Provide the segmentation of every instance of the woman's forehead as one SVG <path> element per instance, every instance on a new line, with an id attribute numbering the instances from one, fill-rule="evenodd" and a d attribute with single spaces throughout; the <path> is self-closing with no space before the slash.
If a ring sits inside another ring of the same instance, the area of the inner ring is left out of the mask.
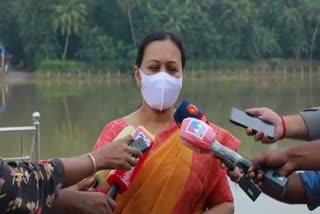
<path id="1" fill-rule="evenodd" d="M 150 61 L 155 60 L 159 61 L 163 63 L 170 61 L 173 61 L 179 64 L 181 64 L 181 54 L 179 48 L 170 40 L 166 40 L 162 41 L 156 41 L 149 43 L 145 49 L 143 62 L 144 61 L 145 63 Z"/>

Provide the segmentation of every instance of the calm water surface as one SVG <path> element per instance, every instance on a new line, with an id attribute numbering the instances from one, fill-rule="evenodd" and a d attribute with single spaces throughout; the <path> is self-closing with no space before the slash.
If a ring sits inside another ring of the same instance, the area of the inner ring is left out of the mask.
<path id="1" fill-rule="evenodd" d="M 104 126 L 108 121 L 125 115 L 137 109 L 141 102 L 140 94 L 131 78 L 122 80 L 115 79 L 97 81 L 84 80 L 18 81 L 0 81 L 1 104 L 0 109 L 0 127 L 11 126 L 32 125 L 31 113 L 38 110 L 41 114 L 41 158 L 45 159 L 55 156 L 72 156 L 90 151 Z M 306 107 L 320 105 L 320 75 L 282 74 L 259 73 L 261 74 L 213 74 L 204 78 L 187 78 L 184 84 L 182 93 L 179 102 L 183 98 L 189 99 L 203 109 L 209 120 L 229 130 L 243 142 L 239 149 L 240 153 L 249 157 L 269 149 L 300 143 L 297 141 L 285 141 L 270 146 L 262 145 L 245 136 L 243 129 L 232 125 L 228 120 L 230 108 L 234 106 L 241 107 L 267 106 L 282 114 L 293 114 Z M 264 195 L 260 196 L 254 204 L 235 183 L 230 183 L 234 194 L 237 214 L 276 214 L 289 213 L 294 214 L 307 213 L 319 213 L 320 209 L 310 212 L 302 205 L 286 205 L 275 201 Z M 30 151 L 30 144 L 32 136 L 8 135 L 0 135 L 0 156 L 8 157 L 20 154 L 20 141 L 25 142 L 24 151 Z"/>

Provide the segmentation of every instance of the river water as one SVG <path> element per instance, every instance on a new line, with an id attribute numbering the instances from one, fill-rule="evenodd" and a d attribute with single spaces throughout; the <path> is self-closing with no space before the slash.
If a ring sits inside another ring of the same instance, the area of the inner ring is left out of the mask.
<path id="1" fill-rule="evenodd" d="M 8 81 L 4 80 L 0 82 L 1 103 L 0 110 L 0 127 L 33 125 L 31 115 L 35 110 L 41 113 L 41 158 L 45 159 L 55 156 L 73 156 L 90 151 L 104 126 L 108 121 L 125 115 L 137 109 L 141 102 L 140 94 L 132 78 L 93 80 L 88 79 L 76 80 L 63 80 L 59 79 L 47 80 L 30 80 Z M 319 74 L 255 73 L 242 73 L 234 74 L 230 73 L 218 74 L 213 73 L 205 76 L 189 74 L 184 83 L 182 93 L 177 104 L 183 99 L 188 99 L 203 109 L 210 121 L 227 129 L 242 141 L 239 152 L 249 157 L 269 149 L 300 143 L 299 141 L 286 140 L 270 146 L 259 144 L 244 134 L 244 130 L 231 124 L 228 120 L 231 106 L 244 107 L 267 106 L 282 114 L 293 114 L 306 107 L 320 105 L 320 81 Z M 275 201 L 264 195 L 260 196 L 255 203 L 251 202 L 238 186 L 230 182 L 235 198 L 236 214 L 276 214 L 289 213 L 294 214 L 307 213 L 319 213 L 320 209 L 311 212 L 303 205 L 286 205 Z M 5 134 L 0 136 L 0 156 L 5 157 L 20 155 L 20 141 L 24 142 L 24 153 L 29 153 L 32 136 L 28 134 L 22 136 L 18 135 Z"/>

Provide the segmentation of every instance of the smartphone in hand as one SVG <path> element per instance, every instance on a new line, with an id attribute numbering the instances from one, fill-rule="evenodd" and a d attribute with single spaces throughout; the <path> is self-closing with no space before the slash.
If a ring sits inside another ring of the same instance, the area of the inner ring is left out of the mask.
<path id="1" fill-rule="evenodd" d="M 263 131 L 265 135 L 266 135 L 271 139 L 275 138 L 274 137 L 275 126 L 271 124 L 256 117 L 252 116 L 248 114 L 244 111 L 238 108 L 234 108 L 234 106 L 231 110 L 229 121 L 234 124 L 240 126 L 244 128 L 246 128 L 250 127 L 253 131 L 253 133 L 255 133 L 259 131 Z"/>

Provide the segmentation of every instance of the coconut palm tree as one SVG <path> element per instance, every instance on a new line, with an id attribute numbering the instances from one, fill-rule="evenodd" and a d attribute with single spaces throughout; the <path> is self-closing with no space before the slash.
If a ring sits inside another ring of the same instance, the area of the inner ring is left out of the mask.
<path id="1" fill-rule="evenodd" d="M 55 32 L 56 32 L 60 31 L 60 35 L 65 36 L 65 40 L 64 51 L 62 57 L 63 60 L 67 59 L 66 58 L 69 43 L 69 39 L 70 35 L 74 34 L 75 35 L 79 35 L 80 33 L 84 28 L 86 24 L 87 14 L 86 9 L 86 5 L 78 1 L 74 1 L 70 0 L 69 1 L 65 1 L 65 3 L 63 4 L 52 5 L 53 15 L 51 16 L 51 20 L 52 26 Z"/>
<path id="2" fill-rule="evenodd" d="M 312 1 L 308 1 L 309 5 L 310 13 L 310 17 L 311 23 L 315 26 L 313 31 L 311 43 L 309 59 L 311 63 L 311 61 L 313 57 L 313 53 L 315 44 L 316 38 L 317 37 L 320 26 L 320 2 L 317 0 L 310 0 Z"/>
<path id="3" fill-rule="evenodd" d="M 135 50 L 137 46 L 137 43 L 134 26 L 133 23 L 132 15 L 132 11 L 135 7 L 139 6 L 140 2 L 140 0 L 117 0 L 118 3 L 121 9 L 127 13 L 128 20 L 129 22 L 131 35 Z"/>

